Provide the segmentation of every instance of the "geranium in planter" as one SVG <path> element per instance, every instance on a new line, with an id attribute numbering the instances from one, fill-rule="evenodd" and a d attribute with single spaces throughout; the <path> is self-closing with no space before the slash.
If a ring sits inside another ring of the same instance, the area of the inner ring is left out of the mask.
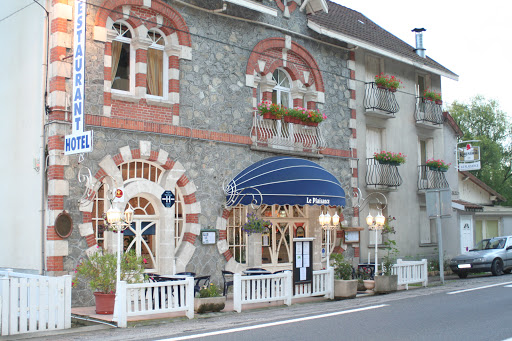
<path id="1" fill-rule="evenodd" d="M 437 93 L 434 91 L 430 89 L 426 89 L 423 96 L 424 100 L 434 101 L 437 104 L 442 104 L 442 98 L 441 93 Z"/>
<path id="2" fill-rule="evenodd" d="M 452 163 L 447 163 L 440 159 L 437 160 L 433 159 L 429 159 L 426 164 L 429 168 L 431 170 L 446 172 L 451 164 Z"/>
<path id="3" fill-rule="evenodd" d="M 307 113 L 307 117 L 305 120 L 306 124 L 314 126 L 317 126 L 319 122 L 320 123 L 327 119 L 327 116 L 319 111 L 317 110 L 307 110 L 306 115 Z"/>
<path id="4" fill-rule="evenodd" d="M 74 287 L 83 282 L 87 283 L 90 288 L 94 292 L 97 304 L 96 311 L 99 314 L 113 314 L 117 275 L 117 255 L 112 253 L 105 253 L 101 250 L 97 251 L 87 259 L 82 260 L 75 270 L 76 275 L 73 282 Z M 123 254 L 120 265 L 120 280 L 129 283 L 140 283 L 144 281 L 144 259 L 136 255 L 134 250 Z M 98 307 L 98 300 L 102 301 L 107 298 L 107 305 Z"/>
<path id="5" fill-rule="evenodd" d="M 378 153 L 376 151 L 374 154 L 374 159 L 380 163 L 383 164 L 399 165 L 406 162 L 406 155 L 401 153 L 397 153 L 386 151 L 382 151 Z"/>
<path id="6" fill-rule="evenodd" d="M 274 103 L 270 101 L 264 101 L 257 105 L 259 113 L 263 118 L 268 119 L 274 119 L 276 120 L 281 119 L 286 111 L 286 108 L 285 108 L 278 104 Z"/>
<path id="7" fill-rule="evenodd" d="M 375 82 L 377 86 L 377 87 L 381 88 L 386 89 L 394 93 L 397 89 L 402 87 L 402 83 L 399 79 L 394 76 L 384 75 L 386 74 L 382 73 L 380 74 L 375 76 Z"/>

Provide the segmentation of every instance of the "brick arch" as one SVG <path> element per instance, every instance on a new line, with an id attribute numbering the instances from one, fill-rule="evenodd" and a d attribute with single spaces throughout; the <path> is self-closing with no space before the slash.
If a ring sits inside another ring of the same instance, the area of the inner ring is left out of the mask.
<path id="1" fill-rule="evenodd" d="M 289 61 L 293 61 L 293 63 L 288 62 L 286 66 L 294 65 L 297 72 L 300 76 L 303 72 L 299 72 L 303 67 L 305 72 L 306 71 L 310 72 L 311 80 L 307 83 L 310 85 L 315 84 L 317 92 L 325 92 L 323 79 L 316 61 L 309 51 L 301 45 L 295 42 L 291 42 L 291 49 L 287 51 Z M 274 63 L 277 58 L 271 56 L 275 55 L 275 51 L 282 51 L 285 47 L 285 39 L 275 37 L 265 39 L 256 44 L 252 51 L 247 64 L 246 71 L 246 75 L 253 75 L 259 72 L 258 60 L 264 60 L 271 64 Z M 264 72 L 273 72 L 273 69 L 268 69 L 266 64 Z"/>
<path id="2" fill-rule="evenodd" d="M 275 60 L 275 61 L 268 65 L 266 65 L 265 69 L 262 75 L 265 75 L 274 71 L 279 68 L 286 70 L 289 75 L 290 76 L 292 81 L 299 80 L 304 84 L 305 84 L 304 78 L 302 72 L 300 72 L 294 64 L 288 63 L 287 63 L 285 67 L 284 64 L 282 60 Z"/>
<path id="3" fill-rule="evenodd" d="M 118 183 L 122 183 L 122 175 L 117 166 L 125 162 L 142 160 L 151 162 L 162 167 L 165 171 L 162 175 L 159 182 L 155 182 L 155 186 L 161 187 L 162 193 L 164 189 L 178 187 L 183 195 L 184 212 L 187 212 L 186 219 L 183 226 L 184 231 L 182 241 L 178 249 L 175 250 L 176 262 L 176 271 L 184 271 L 194 252 L 195 248 L 194 243 L 199 234 L 200 229 L 199 222 L 200 207 L 201 203 L 196 199 L 196 187 L 185 174 L 185 169 L 179 161 L 175 161 L 169 158 L 167 152 L 161 149 L 152 151 L 150 142 L 146 141 L 141 141 L 141 148 L 132 148 L 128 146 L 119 148 L 119 153 L 112 155 L 106 155 L 99 164 L 99 168 L 93 177 L 93 185 L 94 192 L 92 197 L 95 198 L 98 190 L 102 184 L 101 180 L 108 176 L 112 176 Z M 85 238 L 90 252 L 94 252 L 97 245 L 92 223 L 92 217 L 93 203 L 79 206 L 82 213 L 81 235 Z M 135 182 L 131 182 L 128 186 L 132 187 Z M 153 190 L 153 194 L 158 193 Z"/>
<path id="4" fill-rule="evenodd" d="M 188 26 L 183 18 L 176 10 L 164 3 L 158 0 L 152 0 L 150 9 L 162 15 L 167 24 L 169 23 L 174 27 L 175 27 L 180 45 L 191 47 L 191 40 Z M 125 6 L 144 7 L 144 0 L 106 0 L 97 12 L 95 20 L 95 26 L 104 27 L 105 29 L 109 15 L 112 19 L 120 16 L 117 12 L 122 12 L 121 6 Z M 135 28 L 144 23 L 139 19 L 133 18 L 132 22 L 133 22 Z M 112 11 L 117 11 L 113 13 Z"/>

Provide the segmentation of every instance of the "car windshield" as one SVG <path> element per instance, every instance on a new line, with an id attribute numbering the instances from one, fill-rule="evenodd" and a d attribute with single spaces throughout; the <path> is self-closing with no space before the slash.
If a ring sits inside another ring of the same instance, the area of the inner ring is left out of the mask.
<path id="1" fill-rule="evenodd" d="M 491 249 L 500 249 L 504 247 L 505 246 L 506 238 L 494 238 L 490 239 L 484 239 L 477 244 L 474 249 L 470 251 L 475 251 Z"/>

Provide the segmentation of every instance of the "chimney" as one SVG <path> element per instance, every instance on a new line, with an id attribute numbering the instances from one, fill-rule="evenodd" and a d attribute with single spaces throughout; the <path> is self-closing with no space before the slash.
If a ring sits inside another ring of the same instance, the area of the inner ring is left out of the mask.
<path id="1" fill-rule="evenodd" d="M 414 52 L 420 56 L 420 57 L 425 58 L 425 50 L 426 50 L 423 46 L 423 37 L 422 32 L 426 31 L 426 29 L 422 28 L 416 28 L 411 31 L 416 33 L 415 39 L 416 41 L 416 47 L 414 50 Z"/>

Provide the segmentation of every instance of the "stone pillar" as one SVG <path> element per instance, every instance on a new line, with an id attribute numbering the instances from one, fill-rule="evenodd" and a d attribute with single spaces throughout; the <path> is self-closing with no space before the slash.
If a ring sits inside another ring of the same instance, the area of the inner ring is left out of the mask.
<path id="1" fill-rule="evenodd" d="M 253 233 L 248 236 L 247 245 L 248 253 L 247 251 L 248 256 L 247 263 L 248 267 L 262 267 L 262 233 Z"/>

